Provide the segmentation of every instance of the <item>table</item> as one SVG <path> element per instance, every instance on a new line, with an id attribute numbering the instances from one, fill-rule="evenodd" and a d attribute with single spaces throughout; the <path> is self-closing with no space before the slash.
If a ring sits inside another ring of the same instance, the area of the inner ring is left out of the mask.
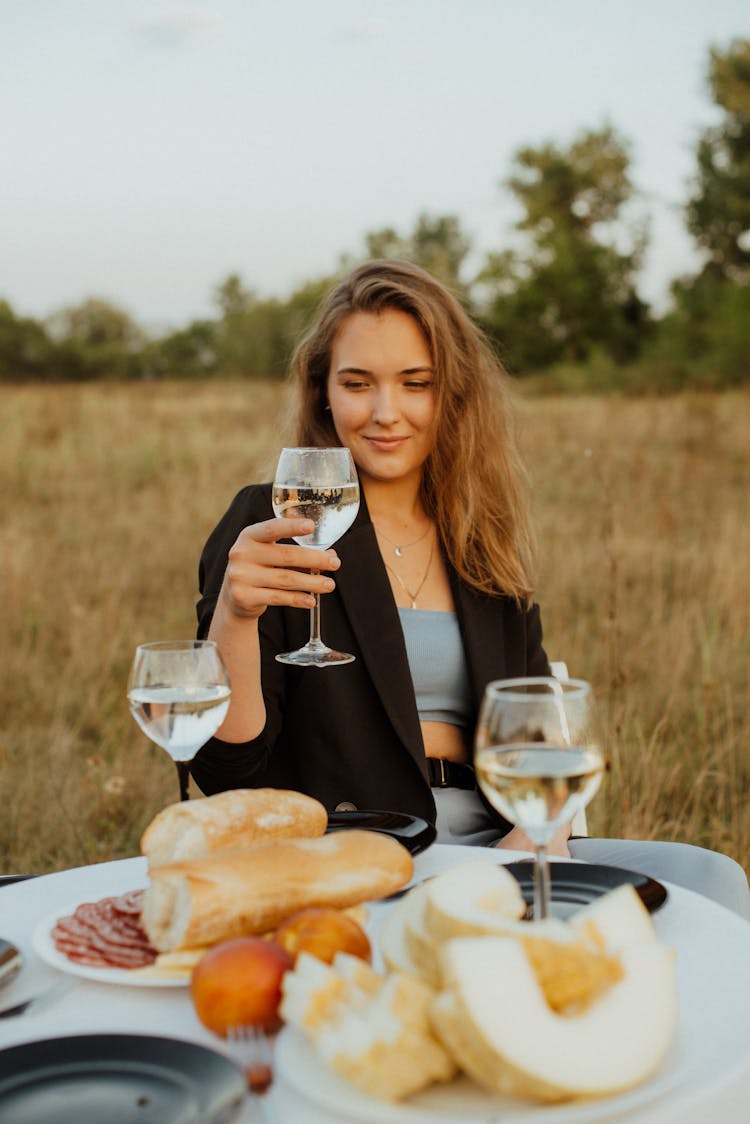
<path id="1" fill-rule="evenodd" d="M 687 1081 L 635 1113 L 615 1115 L 603 1110 L 602 1121 L 635 1121 L 642 1124 L 703 1124 L 708 1117 L 722 1124 L 745 1124 L 750 1100 L 750 924 L 721 906 L 687 890 L 668 884 L 669 900 L 654 916 L 659 938 L 678 949 L 678 983 L 682 1006 L 679 1047 L 690 1052 L 691 1066 Z M 221 1049 L 220 1041 L 199 1024 L 185 988 L 118 987 L 78 979 L 74 987 L 51 1006 L 15 1019 L 0 1020 L 0 1048 L 31 1040 L 79 1033 L 102 1032 L 161 1034 Z M 60 976 L 39 959 L 32 948 L 31 935 L 38 922 L 58 908 L 115 894 L 147 884 L 146 859 L 135 858 L 69 870 L 0 888 L 0 934 L 18 945 L 24 955 L 24 969 L 0 994 L 0 1006 L 4 1007 L 37 992 Z M 330 1112 L 316 1116 L 314 1109 L 281 1083 L 266 1099 L 280 1124 L 333 1124 Z M 434 845 L 415 859 L 415 881 L 478 855 L 478 848 Z M 738 1044 L 731 1058 L 717 1062 L 708 1045 L 723 1036 Z M 374 904 L 370 907 L 372 927 L 376 932 L 387 913 L 388 905 Z M 258 1106 L 248 1101 L 239 1124 L 253 1124 L 260 1119 Z M 527 858 L 523 853 L 503 852 L 504 862 Z"/>

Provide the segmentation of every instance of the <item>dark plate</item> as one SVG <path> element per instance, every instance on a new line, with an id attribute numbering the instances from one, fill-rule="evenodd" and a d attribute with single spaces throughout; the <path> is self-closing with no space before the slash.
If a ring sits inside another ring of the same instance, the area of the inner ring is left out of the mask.
<path id="1" fill-rule="evenodd" d="M 633 886 L 648 910 L 653 913 L 662 906 L 668 895 L 666 888 L 660 883 L 646 875 L 606 865 L 551 862 L 550 866 L 551 882 L 552 912 L 558 916 L 564 916 L 593 901 L 607 892 L 629 882 Z M 518 881 L 524 898 L 530 906 L 533 902 L 533 861 L 522 861 L 506 864 L 506 868 Z"/>
<path id="2" fill-rule="evenodd" d="M 225 1124 L 238 1118 L 246 1092 L 244 1074 L 227 1057 L 200 1045 L 167 1038 L 136 1035 L 99 1034 L 35 1041 L 0 1051 L 0 1119 L 3 1124 L 114 1124 Z"/>
<path id="3" fill-rule="evenodd" d="M 388 811 L 357 810 L 328 813 L 328 832 L 349 828 L 365 829 L 388 835 L 400 842 L 414 855 L 423 851 L 432 844 L 436 836 L 435 827 L 423 819 L 405 813 Z"/>

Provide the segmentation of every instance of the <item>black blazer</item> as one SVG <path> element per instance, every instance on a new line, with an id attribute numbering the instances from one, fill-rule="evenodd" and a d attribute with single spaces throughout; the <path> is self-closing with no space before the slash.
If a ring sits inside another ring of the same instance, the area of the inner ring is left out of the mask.
<path id="1" fill-rule="evenodd" d="M 364 498 L 353 526 L 334 546 L 342 565 L 335 574 L 336 590 L 321 599 L 321 633 L 327 645 L 356 655 L 354 663 L 332 668 L 291 668 L 275 661 L 275 653 L 299 648 L 309 636 L 309 613 L 295 609 L 270 606 L 260 618 L 261 672 L 267 715 L 266 728 L 255 740 L 238 745 L 214 739 L 199 751 L 190 768 L 199 788 L 208 795 L 228 788 L 266 786 L 292 788 L 317 797 L 330 811 L 345 800 L 358 808 L 404 811 L 435 822 L 435 806 L 427 776 L 424 748 L 400 620 Z M 521 610 L 509 597 L 486 597 L 468 589 L 448 566 L 472 693 L 472 736 L 485 685 L 495 678 L 549 674 L 538 607 Z M 273 517 L 270 485 L 252 485 L 241 491 L 208 539 L 200 561 L 199 637 L 207 634 L 231 548 L 244 526 Z"/>

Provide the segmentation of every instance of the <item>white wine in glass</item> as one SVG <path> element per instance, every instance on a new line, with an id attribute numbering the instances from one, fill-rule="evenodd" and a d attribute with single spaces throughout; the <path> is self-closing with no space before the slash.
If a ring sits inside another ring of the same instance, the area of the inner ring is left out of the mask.
<path id="1" fill-rule="evenodd" d="M 352 524 L 358 512 L 360 499 L 359 484 L 353 460 L 348 448 L 283 448 L 279 459 L 272 489 L 272 505 L 276 517 L 305 517 L 315 522 L 314 531 L 307 535 L 293 537 L 301 545 L 327 550 Z M 316 593 L 314 606 L 310 611 L 310 636 L 308 642 L 297 651 L 275 655 L 279 662 L 292 665 L 325 667 L 349 663 L 356 659 L 353 655 L 332 650 L 321 640 L 320 623 L 320 596 Z"/>
<path id="2" fill-rule="evenodd" d="M 227 672 L 214 641 L 191 640 L 174 642 L 168 641 L 143 644 L 136 649 L 128 684 L 128 701 L 132 715 L 147 737 L 167 751 L 176 763 L 180 786 L 180 799 L 188 799 L 189 764 L 201 746 L 211 738 L 222 723 L 228 711 L 231 693 Z"/>
<path id="3" fill-rule="evenodd" d="M 599 788 L 604 766 L 590 684 L 580 680 L 559 681 L 550 677 L 499 680 L 486 686 L 476 733 L 474 759 L 477 783 L 492 806 L 510 822 L 522 828 L 536 848 L 534 891 L 534 918 L 541 919 L 549 914 L 550 890 L 546 848 L 554 832 L 585 807 Z"/>

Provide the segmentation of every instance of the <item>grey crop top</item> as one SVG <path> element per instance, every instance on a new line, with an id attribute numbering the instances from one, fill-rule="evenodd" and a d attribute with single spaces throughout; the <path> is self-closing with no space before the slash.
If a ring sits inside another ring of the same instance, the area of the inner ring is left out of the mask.
<path id="1" fill-rule="evenodd" d="M 469 726 L 471 708 L 471 694 L 459 626 L 455 612 L 407 609 L 398 607 L 420 720 L 445 722 L 463 727 Z"/>

